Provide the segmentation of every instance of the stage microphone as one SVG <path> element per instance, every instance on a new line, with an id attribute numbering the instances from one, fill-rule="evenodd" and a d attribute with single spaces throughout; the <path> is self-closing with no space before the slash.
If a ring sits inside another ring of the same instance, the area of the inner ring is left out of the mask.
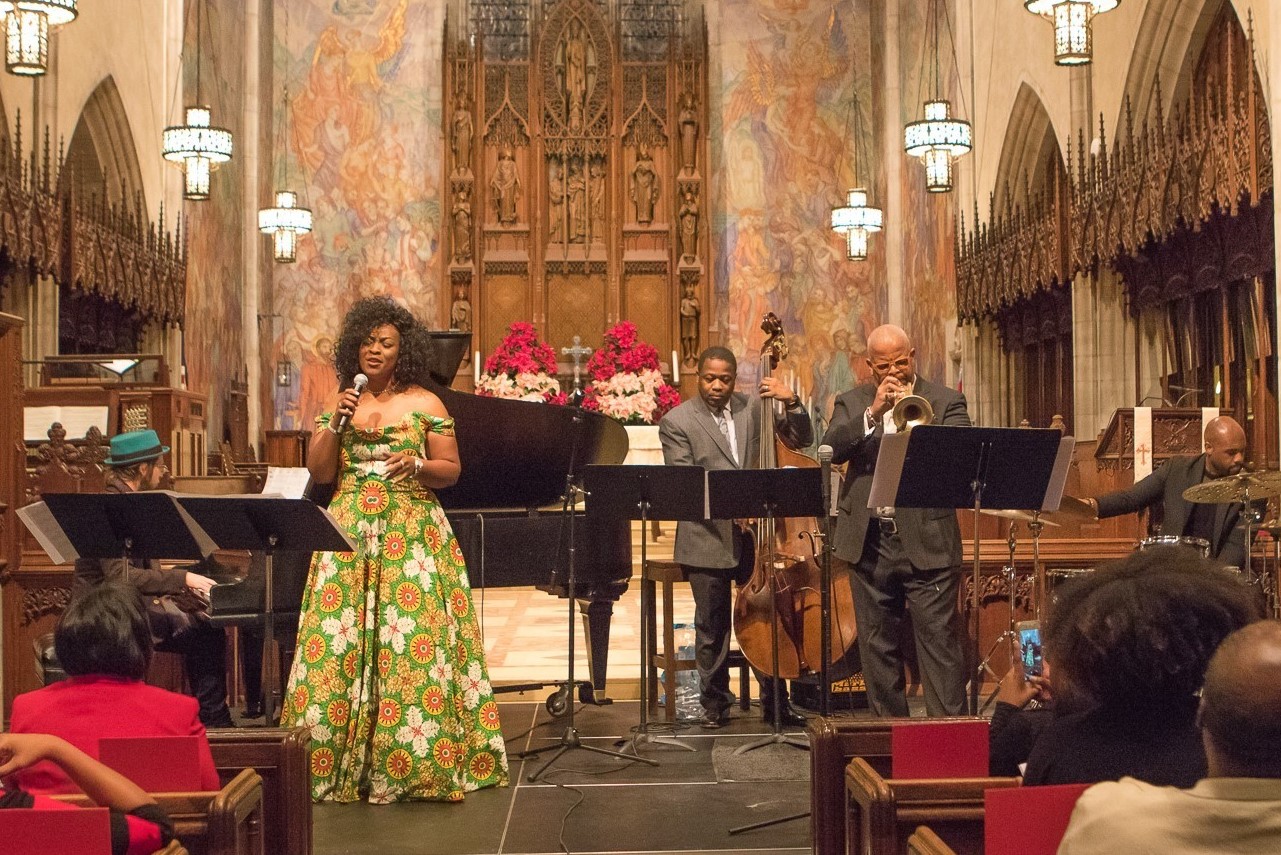
<path id="1" fill-rule="evenodd" d="M 830 445 L 820 445 L 817 451 L 817 455 L 820 465 L 822 489 L 823 516 L 831 516 L 831 469 L 833 450 Z"/>
<path id="2" fill-rule="evenodd" d="M 353 379 L 353 386 L 358 396 L 364 391 L 370 379 L 364 373 L 357 373 Z M 335 431 L 340 434 L 349 426 L 350 418 L 350 414 L 342 414 L 339 418 Z"/>

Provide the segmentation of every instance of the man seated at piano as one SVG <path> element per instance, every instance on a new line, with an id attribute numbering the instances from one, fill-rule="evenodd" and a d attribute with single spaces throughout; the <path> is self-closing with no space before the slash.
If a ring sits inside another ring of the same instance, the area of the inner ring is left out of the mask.
<path id="1" fill-rule="evenodd" d="M 1245 563 L 1244 531 L 1241 525 L 1242 503 L 1211 504 L 1190 502 L 1183 497 L 1184 490 L 1204 482 L 1236 475 L 1244 469 L 1246 436 L 1242 426 L 1231 417 L 1219 416 L 1208 422 L 1204 431 L 1204 454 L 1197 456 L 1176 456 L 1129 488 L 1086 500 L 1101 519 L 1137 512 L 1155 505 L 1163 506 L 1160 536 L 1201 539 L 1209 545 L 1209 557 L 1229 566 L 1243 567 Z"/>
<path id="2" fill-rule="evenodd" d="M 106 581 L 124 582 L 142 594 L 157 651 L 181 653 L 189 685 L 199 704 L 199 718 L 206 727 L 234 727 L 226 700 L 225 631 L 208 622 L 205 605 L 214 580 L 183 566 L 166 567 L 154 559 L 143 563 L 126 562 L 124 558 L 76 560 L 71 595 L 76 597 Z M 163 457 L 171 449 L 162 445 L 156 431 L 148 429 L 122 433 L 109 440 L 109 456 L 103 462 L 107 469 L 106 493 L 137 492 L 158 489 L 168 470 Z"/>
<path id="3" fill-rule="evenodd" d="M 283 726 L 307 726 L 311 731 L 312 796 L 317 801 L 388 803 L 407 800 L 461 800 L 468 791 L 508 783 L 504 743 L 462 552 L 434 491 L 455 484 L 461 471 L 453 421 L 439 397 L 429 390 L 432 341 L 411 313 L 388 297 L 359 300 L 346 315 L 334 359 L 340 389 L 329 411 L 320 416 L 308 451 L 308 466 L 314 483 L 337 485 L 328 509 L 359 547 L 355 553 L 319 552 L 313 558 L 302 600 L 296 651 L 281 716 Z"/>
<path id="4" fill-rule="evenodd" d="M 775 419 L 778 434 L 792 448 L 804 448 L 813 442 L 813 427 L 796 394 L 775 376 L 762 378 L 757 399 L 734 391 L 737 375 L 736 355 L 725 347 L 715 346 L 704 349 L 697 362 L 698 394 L 665 414 L 658 428 L 666 465 L 697 465 L 709 470 L 754 468 L 758 459 L 763 399 L 782 401 L 785 411 Z M 673 556 L 687 572 L 695 602 L 695 654 L 703 713 L 700 724 L 708 730 L 726 725 L 733 699 L 729 691 L 728 659 L 732 609 L 730 583 L 745 584 L 754 567 L 753 539 L 737 522 L 721 521 L 678 522 Z M 757 673 L 762 689 L 762 708 L 767 721 L 774 711 L 773 678 Z M 800 726 L 805 721 L 782 697 L 779 726 Z"/>

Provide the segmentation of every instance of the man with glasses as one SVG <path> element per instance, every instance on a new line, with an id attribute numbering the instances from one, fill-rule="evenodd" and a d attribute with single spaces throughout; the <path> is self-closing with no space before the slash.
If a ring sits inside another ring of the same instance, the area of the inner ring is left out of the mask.
<path id="1" fill-rule="evenodd" d="M 915 373 L 915 351 L 907 334 L 898 326 L 882 325 L 867 337 L 867 360 L 872 380 L 837 397 L 824 443 L 833 447 L 833 463 L 849 463 L 840 497 L 833 552 L 850 573 L 859 635 L 859 649 L 870 708 L 879 716 L 908 716 L 900 629 L 910 605 L 917 655 L 923 679 L 927 712 L 931 717 L 965 713 L 964 635 L 957 607 L 962 556 L 959 526 L 952 508 L 868 508 L 868 503 L 881 437 L 896 430 L 892 417 L 894 404 L 908 394 L 923 397 L 933 409 L 935 424 L 970 425 L 965 398 L 961 393 L 926 381 Z"/>
<path id="2" fill-rule="evenodd" d="M 207 727 L 234 727 L 226 702 L 225 631 L 211 624 L 200 614 L 202 603 L 207 603 L 210 589 L 215 583 L 213 579 L 182 567 L 164 567 L 154 559 L 143 564 L 129 563 L 123 558 L 108 559 L 80 559 L 76 560 L 72 594 L 76 596 L 104 582 L 119 582 L 129 584 L 140 593 L 150 621 L 157 651 L 182 653 L 192 694 L 198 699 L 200 720 Z M 123 433 L 111 438 L 109 457 L 103 461 L 108 470 L 106 493 L 126 493 L 159 489 L 168 471 L 163 457 L 171 449 L 162 445 L 156 431 L 148 429 Z M 175 634 L 173 623 L 160 602 L 165 597 L 183 604 L 182 611 L 192 611 L 190 622 Z"/>

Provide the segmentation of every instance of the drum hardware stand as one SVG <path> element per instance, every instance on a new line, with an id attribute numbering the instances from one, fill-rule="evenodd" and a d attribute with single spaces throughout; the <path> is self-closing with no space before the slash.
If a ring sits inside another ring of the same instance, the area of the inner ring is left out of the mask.
<path id="1" fill-rule="evenodd" d="M 575 467 L 582 419 L 581 411 L 576 411 L 574 417 L 574 434 L 566 475 L 565 501 L 568 509 L 568 538 L 567 596 L 568 660 L 565 690 L 570 693 L 567 719 L 560 740 L 556 743 L 516 753 L 514 756 L 522 759 L 555 749 L 554 754 L 535 771 L 525 776 L 528 782 L 535 782 L 563 755 L 572 749 L 576 749 L 656 766 L 657 762 L 653 760 L 584 744 L 575 726 L 575 705 L 572 693 L 575 684 L 575 592 L 576 588 L 575 561 L 576 546 L 574 538 L 575 517 L 578 497 L 588 495 L 575 482 Z"/>
<path id="2" fill-rule="evenodd" d="M 1005 679 L 1013 673 L 1017 658 L 1018 634 L 1016 630 L 1015 608 L 1017 581 L 1018 577 L 1015 562 L 1015 556 L 1017 545 L 1017 521 L 1011 520 L 1007 540 L 1009 555 L 1009 563 L 1002 567 L 1002 574 L 1008 590 L 1009 623 L 1007 628 L 996 638 L 978 667 L 975 680 L 981 680 L 985 672 L 996 680 L 996 685 L 979 710 L 980 714 L 984 712 L 997 696 Z M 1005 675 L 997 675 L 989 665 L 999 646 L 1007 640 L 1010 657 L 1009 668 Z"/>

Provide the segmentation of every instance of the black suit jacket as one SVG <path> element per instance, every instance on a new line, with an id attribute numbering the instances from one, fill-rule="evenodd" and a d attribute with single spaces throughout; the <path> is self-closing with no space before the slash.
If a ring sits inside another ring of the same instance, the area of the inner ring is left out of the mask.
<path id="1" fill-rule="evenodd" d="M 1160 533 L 1164 536 L 1182 536 L 1194 505 L 1183 498 L 1184 490 L 1203 482 L 1205 458 L 1203 454 L 1198 456 L 1173 456 L 1162 466 L 1129 488 L 1097 498 L 1099 518 L 1106 518 L 1137 512 L 1158 503 L 1162 504 L 1164 509 Z M 1210 555 L 1225 564 L 1242 567 L 1245 559 L 1244 532 L 1239 526 L 1242 503 L 1216 504 Z"/>
<path id="2" fill-rule="evenodd" d="M 822 441 L 833 448 L 833 463 L 849 463 L 841 493 L 833 550 L 837 556 L 851 563 L 857 562 L 862 553 L 868 525 L 873 512 L 867 505 L 883 429 L 879 423 L 871 434 L 866 433 L 864 414 L 875 398 L 876 386 L 868 382 L 836 398 L 832 420 Z M 897 508 L 895 517 L 908 558 L 914 567 L 925 570 L 960 565 L 962 557 L 960 535 L 955 508 Z M 971 424 L 964 395 L 954 390 L 930 383 L 917 376 L 913 393 L 924 397 L 933 408 L 935 424 L 966 426 Z"/>

